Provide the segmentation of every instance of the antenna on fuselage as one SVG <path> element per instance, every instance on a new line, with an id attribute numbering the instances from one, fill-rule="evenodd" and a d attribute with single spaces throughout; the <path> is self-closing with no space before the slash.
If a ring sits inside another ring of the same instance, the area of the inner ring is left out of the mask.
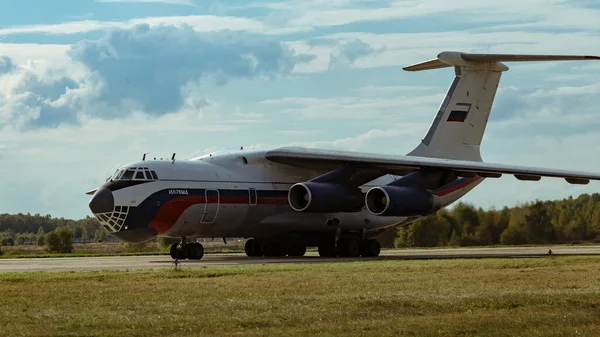
<path id="1" fill-rule="evenodd" d="M 145 161 L 146 155 L 149 153 L 144 153 L 143 156 L 142 161 Z"/>
<path id="2" fill-rule="evenodd" d="M 174 152 L 171 159 L 172 161 L 173 164 L 175 160 L 175 158 L 176 152 L 175 154 Z"/>

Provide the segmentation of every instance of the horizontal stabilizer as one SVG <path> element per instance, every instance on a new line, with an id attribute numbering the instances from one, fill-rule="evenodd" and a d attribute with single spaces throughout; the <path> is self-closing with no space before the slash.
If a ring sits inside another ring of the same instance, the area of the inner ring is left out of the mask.
<path id="1" fill-rule="evenodd" d="M 450 51 L 446 51 L 439 54 L 436 59 L 426 61 L 404 67 L 403 69 L 407 71 L 416 71 L 429 70 L 456 66 L 472 68 L 489 69 L 499 71 L 505 71 L 509 68 L 499 62 L 516 62 L 539 61 L 566 61 L 589 60 L 600 60 L 600 56 L 580 55 L 535 55 L 513 54 L 484 54 L 466 53 Z"/>
<path id="2" fill-rule="evenodd" d="M 450 67 L 453 65 L 446 64 L 437 59 L 431 59 L 433 60 L 426 61 L 413 65 L 402 68 L 407 71 L 415 71 L 430 70 L 444 68 Z"/>
<path id="3" fill-rule="evenodd" d="M 96 194 L 94 193 L 99 189 L 95 188 L 97 189 L 93 189 L 86 192 L 85 194 L 90 195 Z"/>

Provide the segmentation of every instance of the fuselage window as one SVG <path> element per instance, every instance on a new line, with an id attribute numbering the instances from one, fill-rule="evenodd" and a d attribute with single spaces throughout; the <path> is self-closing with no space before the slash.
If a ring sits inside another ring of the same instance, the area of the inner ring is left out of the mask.
<path id="1" fill-rule="evenodd" d="M 135 170 L 131 169 L 127 169 L 124 174 L 121 176 L 120 180 L 131 180 L 133 177 Z"/>

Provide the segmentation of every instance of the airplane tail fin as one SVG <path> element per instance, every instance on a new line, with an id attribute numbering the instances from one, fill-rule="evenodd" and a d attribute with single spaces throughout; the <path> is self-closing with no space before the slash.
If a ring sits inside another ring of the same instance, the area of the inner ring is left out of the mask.
<path id="1" fill-rule="evenodd" d="M 599 56 L 539 55 L 492 54 L 475 54 L 455 52 L 442 52 L 435 59 L 404 67 L 405 71 L 419 71 L 455 67 L 455 76 L 426 135 L 418 146 L 407 155 L 416 156 L 481 161 L 480 146 L 500 80 L 502 72 L 509 70 L 502 62 L 541 61 L 581 60 L 600 60 Z"/>

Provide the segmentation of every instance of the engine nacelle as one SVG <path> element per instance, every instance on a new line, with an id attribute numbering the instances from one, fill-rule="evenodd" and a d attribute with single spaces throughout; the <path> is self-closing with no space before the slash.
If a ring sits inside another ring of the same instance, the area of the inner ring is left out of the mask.
<path id="1" fill-rule="evenodd" d="M 427 190 L 419 188 L 410 187 L 388 186 L 378 186 L 370 189 L 367 193 L 365 199 L 366 208 L 375 215 L 382 216 L 410 216 L 425 215 L 434 213 L 441 208 L 441 203 L 439 197 Z"/>
<path id="2" fill-rule="evenodd" d="M 291 208 L 298 212 L 321 213 L 350 212 L 359 211 L 364 204 L 364 196 L 358 188 L 351 188 L 329 183 L 308 182 L 293 184 L 288 193 L 288 201 Z"/>

